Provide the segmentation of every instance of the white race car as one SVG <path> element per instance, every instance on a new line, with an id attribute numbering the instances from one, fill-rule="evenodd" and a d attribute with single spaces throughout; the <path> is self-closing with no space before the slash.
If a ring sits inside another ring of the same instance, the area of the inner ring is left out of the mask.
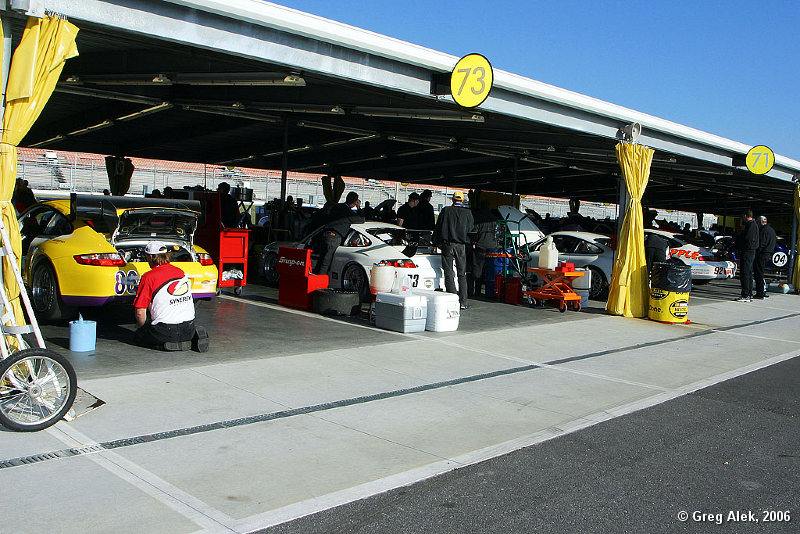
<path id="1" fill-rule="evenodd" d="M 432 232 L 426 231 L 407 230 L 394 224 L 374 221 L 352 224 L 342 245 L 336 249 L 330 269 L 330 287 L 358 291 L 364 301 L 370 296 L 370 278 L 373 265 L 381 261 L 394 262 L 405 267 L 402 273 L 410 276 L 413 287 L 435 290 L 444 288 L 444 277 L 440 255 L 432 252 L 431 240 Z M 314 231 L 300 241 L 290 242 L 273 242 L 265 247 L 261 256 L 260 273 L 267 284 L 276 285 L 279 279 L 277 268 L 279 247 L 284 246 L 312 250 L 312 264 L 316 264 L 319 258 L 318 252 L 322 228 Z"/>
<path id="2" fill-rule="evenodd" d="M 668 257 L 678 259 L 692 268 L 692 282 L 702 284 L 712 280 L 733 278 L 736 273 L 736 264 L 731 261 L 719 260 L 715 254 L 709 249 L 686 242 L 679 234 L 663 230 L 645 229 L 645 233 L 656 233 L 666 237 L 669 242 Z"/>

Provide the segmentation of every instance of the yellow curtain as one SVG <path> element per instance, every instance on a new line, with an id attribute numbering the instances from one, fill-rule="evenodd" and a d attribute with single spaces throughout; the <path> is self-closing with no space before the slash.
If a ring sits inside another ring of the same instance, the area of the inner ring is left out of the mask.
<path id="1" fill-rule="evenodd" d="M 798 240 L 795 246 L 795 251 L 796 251 L 794 263 L 794 270 L 792 278 L 792 285 L 797 289 L 800 285 L 800 256 L 800 235 L 798 235 Z M 797 185 L 794 193 L 794 215 L 800 222 L 800 185 Z"/>
<path id="2" fill-rule="evenodd" d="M 641 202 L 649 177 L 654 151 L 642 145 L 626 143 L 618 143 L 616 147 L 617 158 L 620 164 L 630 197 L 627 204 L 625 217 L 618 238 L 618 248 L 613 268 L 606 310 L 611 314 L 629 317 L 643 317 L 647 316 L 649 297 L 649 283 L 644 249 L 643 214 Z"/>
<path id="3" fill-rule="evenodd" d="M 72 24 L 56 17 L 35 18 L 29 17 L 21 41 L 12 58 L 7 87 L 3 120 L 2 139 L 0 143 L 0 210 L 6 227 L 11 238 L 11 243 L 18 266 L 21 253 L 20 233 L 14 208 L 10 202 L 16 179 L 17 147 L 38 117 L 53 92 L 66 60 L 78 54 L 75 42 L 78 28 Z M 3 279 L 8 295 L 12 302 L 18 324 L 26 324 L 19 301 L 19 289 L 9 263 L 9 258 L 5 256 L 3 266 Z"/>

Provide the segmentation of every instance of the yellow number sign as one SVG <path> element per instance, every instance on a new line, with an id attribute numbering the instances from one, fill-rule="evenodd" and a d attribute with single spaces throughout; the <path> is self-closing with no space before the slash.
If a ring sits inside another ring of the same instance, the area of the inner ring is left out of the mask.
<path id="1" fill-rule="evenodd" d="M 483 55 L 472 53 L 460 59 L 452 70 L 450 83 L 452 95 L 456 103 L 465 108 L 473 108 L 478 106 L 486 100 L 491 90 L 493 82 L 493 71 L 490 63 Z"/>
<path id="2" fill-rule="evenodd" d="M 746 157 L 746 166 L 753 174 L 765 174 L 771 170 L 774 164 L 774 154 L 771 149 L 763 145 L 758 145 L 749 150 Z"/>

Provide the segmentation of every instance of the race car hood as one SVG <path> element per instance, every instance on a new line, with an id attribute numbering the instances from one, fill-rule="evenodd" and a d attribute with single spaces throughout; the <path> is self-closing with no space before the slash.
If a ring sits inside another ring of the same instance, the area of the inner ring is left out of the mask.
<path id="1" fill-rule="evenodd" d="M 137 208 L 125 210 L 119 215 L 119 221 L 111 239 L 112 244 L 133 240 L 177 240 L 192 245 L 193 236 L 197 226 L 198 213 L 192 211 L 160 208 Z"/>

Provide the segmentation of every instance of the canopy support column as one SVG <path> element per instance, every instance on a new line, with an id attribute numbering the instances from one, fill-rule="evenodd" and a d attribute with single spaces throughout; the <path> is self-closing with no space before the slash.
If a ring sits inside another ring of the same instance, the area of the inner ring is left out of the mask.
<path id="1" fill-rule="evenodd" d="M 288 119 L 284 119 L 283 146 L 281 179 L 281 190 L 280 195 L 281 205 L 284 205 L 286 199 L 288 167 L 289 135 L 289 124 Z"/>

